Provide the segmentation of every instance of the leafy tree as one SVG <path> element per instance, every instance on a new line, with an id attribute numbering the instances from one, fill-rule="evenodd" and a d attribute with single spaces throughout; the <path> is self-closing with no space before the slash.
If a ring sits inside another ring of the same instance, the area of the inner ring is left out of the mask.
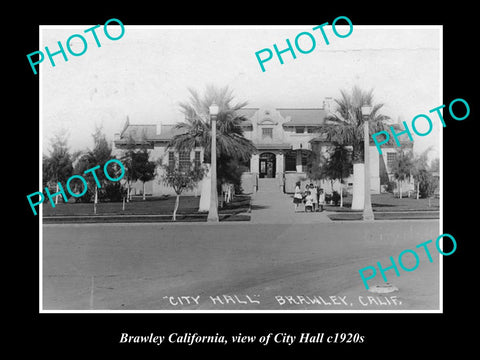
<path id="1" fill-rule="evenodd" d="M 327 175 L 325 170 L 325 166 L 327 162 L 327 158 L 321 150 L 321 146 L 313 146 L 311 151 L 308 155 L 307 159 L 306 172 L 308 178 L 312 180 L 324 180 L 328 179 L 328 175 Z"/>
<path id="2" fill-rule="evenodd" d="M 131 187 L 134 182 L 138 180 L 140 174 L 136 171 L 135 160 L 135 156 L 137 151 L 137 147 L 135 141 L 131 135 L 130 135 L 127 142 L 126 146 L 126 150 L 124 150 L 122 155 L 121 160 L 125 168 L 125 172 L 124 179 L 126 183 L 127 191 L 127 197 L 126 199 L 128 203 L 131 199 Z"/>
<path id="3" fill-rule="evenodd" d="M 438 177 L 433 176 L 433 175 L 430 171 L 426 169 L 422 169 L 419 173 L 418 178 L 419 176 L 419 193 L 421 198 L 432 198 L 439 184 Z M 430 201 L 429 204 L 430 207 Z"/>
<path id="4" fill-rule="evenodd" d="M 413 164 L 412 175 L 415 181 L 415 184 L 417 189 L 416 194 L 416 198 L 419 199 L 420 195 L 420 191 L 421 183 L 425 180 L 425 176 L 422 171 L 428 171 L 428 154 L 431 150 L 431 146 L 418 155 L 414 154 L 413 159 Z"/>
<path id="5" fill-rule="evenodd" d="M 175 166 L 162 165 L 163 171 L 164 171 L 161 177 L 161 181 L 166 185 L 173 188 L 176 194 L 176 198 L 175 205 L 173 212 L 172 220 L 176 222 L 176 215 L 179 205 L 179 200 L 180 196 L 184 190 L 190 190 L 194 188 L 199 181 L 203 178 L 205 171 L 204 167 L 198 167 L 193 165 L 187 168 L 178 169 L 180 168 Z"/>
<path id="6" fill-rule="evenodd" d="M 345 147 L 337 145 L 331 152 L 324 169 L 325 175 L 329 178 L 333 180 L 338 180 L 340 184 L 340 207 L 343 207 L 343 189 L 344 179 L 350 176 L 353 167 L 352 160 L 352 151 Z"/>
<path id="7" fill-rule="evenodd" d="M 439 185 L 439 177 L 434 174 L 439 172 L 439 159 L 437 158 L 433 159 L 429 166 L 427 157 L 428 153 L 431 149 L 429 148 L 419 156 L 415 158 L 415 178 L 417 185 L 417 198 L 429 198 L 429 207 L 430 205 L 430 200 L 433 196 Z"/>
<path id="8" fill-rule="evenodd" d="M 363 164 L 364 160 L 363 130 L 364 120 L 361 110 L 362 106 L 369 105 L 373 106 L 372 111 L 369 117 L 369 130 L 371 134 L 384 130 L 384 123 L 390 118 L 379 113 L 384 104 L 377 104 L 373 105 L 373 90 L 365 91 L 356 86 L 354 86 L 349 94 L 346 90 L 340 90 L 341 98 L 334 100 L 337 104 L 336 112 L 329 116 L 326 122 L 318 127 L 318 131 L 326 135 L 326 140 L 341 146 L 352 146 L 353 151 L 352 156 L 352 160 L 353 164 Z M 352 208 L 363 208 L 364 189 L 360 188 L 356 190 L 354 186 L 352 204 Z M 361 182 L 361 174 L 363 171 L 361 166 L 354 166 L 354 183 Z"/>
<path id="9" fill-rule="evenodd" d="M 439 162 L 440 162 L 439 158 L 436 158 L 432 160 L 430 164 L 430 170 L 431 172 L 435 172 L 439 173 L 440 171 L 440 166 Z"/>
<path id="10" fill-rule="evenodd" d="M 46 186 L 50 183 L 55 183 L 56 187 L 56 193 L 59 190 L 58 183 L 59 182 L 64 184 L 71 176 L 73 172 L 72 157 L 67 146 L 68 136 L 67 131 L 60 131 L 53 136 L 50 141 L 51 148 L 49 156 L 44 155 L 42 160 L 43 176 L 43 182 Z M 58 194 L 55 198 L 55 204 L 58 204 Z"/>
<path id="11" fill-rule="evenodd" d="M 217 163 L 217 177 L 219 180 L 217 185 L 218 187 L 217 191 L 221 192 L 221 184 L 230 183 L 234 185 L 235 193 L 241 193 L 241 177 L 244 172 L 249 170 L 245 163 L 237 159 L 226 156 L 220 156 L 219 160 Z"/>
<path id="12" fill-rule="evenodd" d="M 401 149 L 397 151 L 397 156 L 395 160 L 392 165 L 392 171 L 394 178 L 398 181 L 399 185 L 399 198 L 402 198 L 402 183 L 410 177 L 414 169 L 414 165 L 413 156 L 411 152 L 406 152 Z"/>
<path id="13" fill-rule="evenodd" d="M 78 199 L 84 199 L 84 201 L 90 201 L 93 197 L 96 204 L 97 199 L 106 199 L 105 186 L 110 182 L 105 176 L 103 170 L 105 163 L 109 160 L 113 158 L 112 154 L 112 150 L 103 132 L 101 127 L 97 127 L 92 135 L 94 144 L 93 149 L 84 151 L 80 157 L 75 167 L 75 173 L 83 176 L 87 182 L 88 186 L 86 195 Z M 89 173 L 84 174 L 85 171 L 97 166 L 101 166 L 94 171 L 101 187 L 98 187 L 93 175 Z M 109 174 L 113 177 L 115 174 Z"/>
<path id="14" fill-rule="evenodd" d="M 134 171 L 138 174 L 138 178 L 143 184 L 143 200 L 145 200 L 145 184 L 146 182 L 154 179 L 155 177 L 156 163 L 149 160 L 149 153 L 147 149 L 142 150 L 137 152 L 134 156 Z"/>

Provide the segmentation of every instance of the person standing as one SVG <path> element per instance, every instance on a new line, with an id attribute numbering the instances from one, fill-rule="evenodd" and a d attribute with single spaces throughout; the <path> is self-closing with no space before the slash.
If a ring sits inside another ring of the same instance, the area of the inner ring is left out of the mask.
<path id="1" fill-rule="evenodd" d="M 314 212 L 318 210 L 318 198 L 316 185 L 315 187 L 312 182 L 310 185 L 310 190 L 312 197 L 312 211 Z"/>
<path id="2" fill-rule="evenodd" d="M 300 186 L 301 185 L 300 181 L 297 181 L 296 184 L 294 192 L 293 202 L 295 207 L 295 212 L 297 212 L 298 207 L 300 203 L 302 203 L 303 198 L 302 193 Z"/>
<path id="3" fill-rule="evenodd" d="M 321 187 L 319 190 L 319 206 L 320 212 L 323 212 L 323 210 L 325 202 L 325 196 L 324 191 Z"/>
<path id="4" fill-rule="evenodd" d="M 305 203 L 305 212 L 313 212 L 313 197 L 311 191 L 307 190 L 306 192 Z"/>

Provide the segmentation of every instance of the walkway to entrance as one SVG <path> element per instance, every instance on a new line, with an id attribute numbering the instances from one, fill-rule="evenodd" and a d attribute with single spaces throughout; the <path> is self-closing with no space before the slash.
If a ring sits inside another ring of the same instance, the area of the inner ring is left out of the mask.
<path id="1" fill-rule="evenodd" d="M 303 204 L 299 206 L 300 212 L 295 213 L 292 196 L 288 194 L 284 194 L 280 188 L 278 179 L 272 178 L 263 178 L 258 180 L 258 191 L 252 196 L 252 202 L 251 223 L 283 224 L 290 223 L 306 224 L 328 222 L 333 222 L 327 216 L 325 211 L 323 212 L 307 213 L 303 212 Z"/>

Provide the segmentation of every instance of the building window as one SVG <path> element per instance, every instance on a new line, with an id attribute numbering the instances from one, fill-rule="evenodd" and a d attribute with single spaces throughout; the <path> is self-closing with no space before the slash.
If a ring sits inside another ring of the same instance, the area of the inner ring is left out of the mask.
<path id="1" fill-rule="evenodd" d="M 262 128 L 262 137 L 263 139 L 268 138 L 272 139 L 273 137 L 273 128 Z"/>
<path id="2" fill-rule="evenodd" d="M 196 168 L 200 168 L 201 164 L 201 160 L 200 155 L 201 157 L 201 152 L 199 151 L 195 151 L 194 156 L 194 165 Z"/>
<path id="3" fill-rule="evenodd" d="M 307 165 L 308 163 L 309 153 L 305 151 L 302 151 L 301 158 L 302 171 L 306 171 Z"/>
<path id="4" fill-rule="evenodd" d="M 314 127 L 308 127 L 307 129 L 307 133 L 314 133 L 316 132 L 316 128 Z"/>
<path id="5" fill-rule="evenodd" d="M 297 126 L 296 128 L 295 126 L 295 132 L 298 134 L 302 133 L 303 135 L 305 127 L 301 126 Z"/>
<path id="6" fill-rule="evenodd" d="M 388 169 L 390 169 L 392 168 L 395 161 L 396 161 L 397 153 L 395 152 L 388 152 L 387 155 L 387 163 Z"/>
<path id="7" fill-rule="evenodd" d="M 287 151 L 285 154 L 285 171 L 296 171 L 296 152 L 294 151 Z"/>
<path id="8" fill-rule="evenodd" d="M 174 168 L 175 166 L 175 155 L 173 151 L 170 151 L 168 154 L 168 165 L 170 168 Z"/>
<path id="9" fill-rule="evenodd" d="M 188 151 L 181 151 L 179 154 L 179 167 L 180 171 L 184 171 L 189 169 L 191 164 L 190 159 L 190 152 Z"/>

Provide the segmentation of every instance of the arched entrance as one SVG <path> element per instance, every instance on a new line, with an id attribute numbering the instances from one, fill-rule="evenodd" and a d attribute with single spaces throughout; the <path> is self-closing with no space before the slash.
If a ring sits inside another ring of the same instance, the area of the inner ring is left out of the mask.
<path id="1" fill-rule="evenodd" d="M 262 178 L 275 178 L 276 172 L 276 158 L 275 154 L 267 152 L 260 154 L 259 159 L 259 177 Z"/>

